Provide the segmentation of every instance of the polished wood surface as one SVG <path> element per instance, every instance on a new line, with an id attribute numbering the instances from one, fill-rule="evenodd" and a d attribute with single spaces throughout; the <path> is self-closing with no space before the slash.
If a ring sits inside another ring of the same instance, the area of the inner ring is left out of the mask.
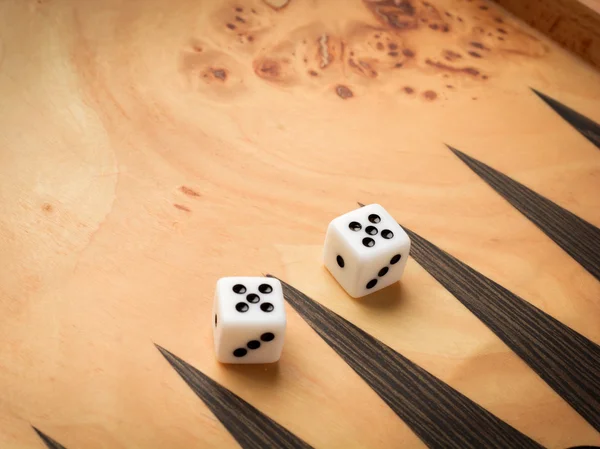
<path id="1" fill-rule="evenodd" d="M 358 1 L 220 2 L 181 0 L 115 1 L 28 0 L 0 2 L 0 363 L 0 448 L 40 448 L 34 425 L 68 448 L 234 448 L 237 442 L 168 365 L 152 343 L 166 347 L 315 447 L 424 447 L 422 443 L 349 366 L 289 307 L 285 354 L 275 367 L 220 366 L 213 356 L 210 313 L 215 282 L 220 276 L 275 274 L 376 337 L 541 444 L 554 448 L 600 443 L 600 435 L 485 326 L 412 259 L 400 285 L 361 300 L 349 299 L 322 266 L 321 251 L 327 222 L 356 206 L 356 201 L 381 203 L 402 223 L 595 342 L 600 343 L 600 283 L 447 150 L 446 142 L 508 175 L 593 224 L 600 227 L 600 152 L 530 91 L 533 86 L 600 122 L 600 73 L 493 3 L 446 0 L 378 4 Z"/>

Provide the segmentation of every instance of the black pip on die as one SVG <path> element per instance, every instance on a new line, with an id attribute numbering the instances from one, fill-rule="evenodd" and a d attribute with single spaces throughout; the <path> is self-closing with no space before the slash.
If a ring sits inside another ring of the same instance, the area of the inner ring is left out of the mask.
<path id="1" fill-rule="evenodd" d="M 219 279 L 217 283 L 213 308 L 213 332 L 216 357 L 219 362 L 240 364 L 271 363 L 279 360 L 283 347 L 286 324 L 286 316 L 281 282 L 273 278 L 261 277 L 227 277 Z"/>
<path id="2" fill-rule="evenodd" d="M 329 225 L 324 246 L 324 264 L 333 276 L 349 295 L 355 298 L 361 297 L 382 289 L 398 281 L 402 276 L 408 257 L 410 249 L 410 240 L 407 234 L 386 210 L 378 204 L 371 204 L 350 212 L 334 219 Z"/>

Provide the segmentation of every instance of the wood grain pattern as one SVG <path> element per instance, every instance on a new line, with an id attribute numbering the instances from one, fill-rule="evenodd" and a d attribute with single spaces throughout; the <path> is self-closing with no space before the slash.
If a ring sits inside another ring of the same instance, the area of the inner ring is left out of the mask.
<path id="1" fill-rule="evenodd" d="M 285 298 L 319 335 L 337 352 L 422 440 L 429 448 L 504 448 L 508 447 L 535 448 L 542 447 L 409 360 L 340 316 L 327 309 L 282 280 Z"/>
<path id="2" fill-rule="evenodd" d="M 310 449 L 312 447 L 281 426 L 264 414 L 181 359 L 165 349 L 157 345 L 159 351 L 194 392 L 211 410 L 236 440 L 242 448 L 247 449 L 279 448 L 288 449 Z"/>
<path id="3" fill-rule="evenodd" d="M 66 448 L 48 436 L 46 435 L 38 429 L 34 427 L 33 428 L 34 430 L 41 439 L 49 449 L 66 449 Z"/>
<path id="4" fill-rule="evenodd" d="M 566 121 L 590 141 L 600 149 L 600 125 L 587 117 L 568 107 L 556 100 L 534 89 L 532 90 L 549 106 Z"/>
<path id="5" fill-rule="evenodd" d="M 600 430 L 600 346 L 589 340 L 493 281 L 487 278 L 415 233 L 405 228 L 411 239 L 411 256 L 462 303 L 497 335 L 596 429 Z"/>
<path id="6" fill-rule="evenodd" d="M 526 1 L 512 0 L 494 0 L 532 26 L 551 37 L 551 38 L 596 66 L 600 68 L 600 3 L 596 0 L 530 0 Z"/>
<path id="7" fill-rule="evenodd" d="M 600 229 L 561 207 L 507 176 L 454 148 L 449 147 L 452 152 L 497 192 L 530 220 L 597 279 L 600 280 Z"/>
<path id="8" fill-rule="evenodd" d="M 494 3 L 481 0 L 376 1 L 350 0 L 143 0 L 3 0 L 0 6 L 0 448 L 41 449 L 30 422 L 70 449 L 238 448 L 239 444 L 156 351 L 152 341 L 176 350 L 177 355 L 315 448 L 422 448 L 426 445 L 289 305 L 287 337 L 281 362 L 275 366 L 232 367 L 216 364 L 212 348 L 211 303 L 216 280 L 221 276 L 278 273 L 290 283 L 543 446 L 556 449 L 585 444 L 600 446 L 600 434 L 479 320 L 412 259 L 401 284 L 361 301 L 350 300 L 322 266 L 322 246 L 327 222 L 355 207 L 355 199 L 383 204 L 398 219 L 477 270 L 596 343 L 600 342 L 600 283 L 442 145 L 448 141 L 594 225 L 600 226 L 599 151 L 530 92 L 531 85 L 599 123 L 600 73 Z"/>

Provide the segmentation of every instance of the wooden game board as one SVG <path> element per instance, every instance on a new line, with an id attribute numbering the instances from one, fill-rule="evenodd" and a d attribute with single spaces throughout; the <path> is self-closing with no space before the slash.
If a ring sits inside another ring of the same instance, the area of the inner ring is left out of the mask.
<path id="1" fill-rule="evenodd" d="M 600 443 L 600 77 L 598 71 L 492 3 L 476 0 L 383 1 L 334 0 L 225 1 L 5 0 L 0 9 L 0 448 L 63 448 L 71 449 L 312 447 L 316 448 L 525 447 L 563 448 Z M 331 219 L 358 206 L 357 202 L 382 204 L 409 231 L 414 245 L 402 283 L 360 300 L 350 299 L 321 265 L 324 230 Z M 214 361 L 211 330 L 213 289 L 219 276 L 264 274 L 284 280 L 288 307 L 287 339 L 281 361 L 273 366 L 222 366 Z"/>

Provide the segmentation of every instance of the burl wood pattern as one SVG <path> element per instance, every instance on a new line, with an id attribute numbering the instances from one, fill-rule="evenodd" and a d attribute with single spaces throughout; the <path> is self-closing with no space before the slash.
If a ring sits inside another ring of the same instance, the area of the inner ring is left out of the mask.
<path id="1" fill-rule="evenodd" d="M 215 282 L 220 276 L 274 273 L 315 302 L 428 373 L 440 391 L 453 392 L 511 434 L 551 449 L 600 444 L 600 435 L 561 390 L 551 386 L 425 268 L 411 259 L 402 282 L 361 300 L 350 300 L 322 266 L 321 251 L 327 222 L 363 202 L 379 202 L 405 226 L 591 342 L 600 343 L 600 283 L 582 265 L 444 146 L 446 142 L 596 227 L 600 226 L 600 155 L 595 145 L 531 91 L 531 87 L 577 112 L 591 124 L 600 122 L 600 75 L 588 65 L 490 2 L 461 0 L 317 1 L 263 1 L 153 0 L 143 1 L 6 0 L 0 3 L 0 371 L 0 447 L 133 448 L 236 448 L 240 441 L 199 396 L 243 401 L 249 427 L 268 417 L 288 437 L 313 447 L 416 448 L 441 440 L 406 423 L 356 370 L 311 328 L 305 317 L 289 306 L 287 338 L 281 362 L 273 366 L 222 366 L 213 359 L 210 311 Z M 167 348 L 205 381 L 190 388 L 153 344 Z"/>
<path id="2" fill-rule="evenodd" d="M 538 58 L 547 53 L 547 48 L 539 39 L 515 24 L 514 20 L 507 21 L 496 7 L 467 1 L 436 5 L 432 2 L 387 0 L 380 2 L 321 2 L 313 13 L 314 19 L 304 24 L 299 24 L 296 15 L 300 6 L 291 4 L 287 15 L 282 12 L 289 2 L 284 2 L 277 8 L 268 8 L 269 2 L 258 7 L 223 6 L 214 13 L 217 21 L 209 25 L 216 35 L 195 38 L 182 56 L 181 70 L 196 89 L 210 96 L 249 95 L 252 89 L 240 72 L 251 66 L 257 79 L 288 90 L 300 87 L 311 97 L 322 95 L 324 90 L 346 100 L 376 92 L 380 95 L 405 95 L 427 101 L 435 101 L 457 93 L 462 88 L 481 85 L 497 74 L 501 61 L 516 55 Z M 427 84 L 415 78 L 415 72 L 429 74 Z M 398 86 L 398 77 L 405 78 L 405 84 Z M 230 50 L 224 54 L 221 50 L 224 46 Z"/>

